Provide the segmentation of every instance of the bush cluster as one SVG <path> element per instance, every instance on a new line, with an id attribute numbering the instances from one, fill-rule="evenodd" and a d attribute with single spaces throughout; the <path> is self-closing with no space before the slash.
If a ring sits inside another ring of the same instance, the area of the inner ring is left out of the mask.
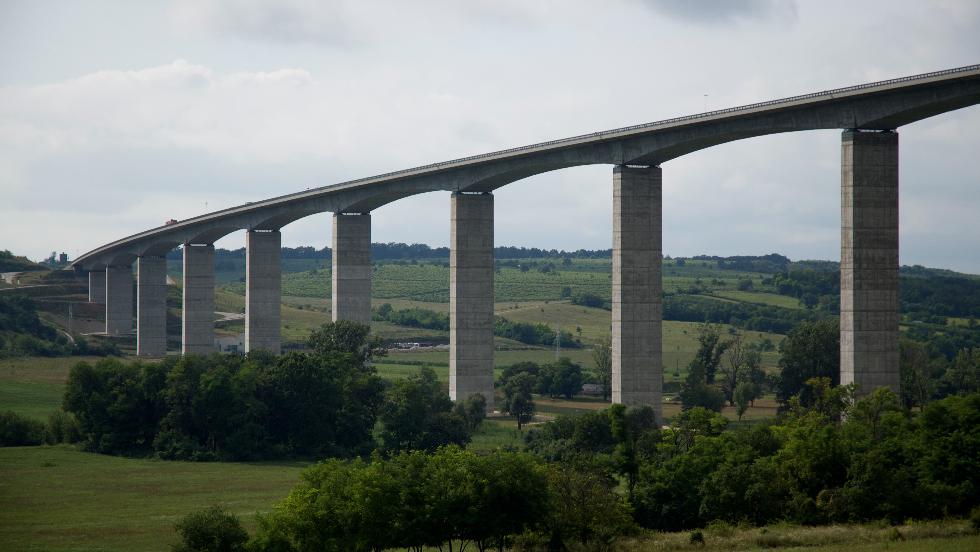
<path id="1" fill-rule="evenodd" d="M 726 419 L 701 407 L 681 413 L 669 428 L 641 431 L 632 448 L 635 479 L 631 502 L 637 523 L 651 529 L 675 531 L 702 527 L 713 521 L 762 525 L 785 521 L 804 524 L 854 522 L 885 519 L 897 524 L 907 519 L 924 519 L 966 515 L 980 503 L 980 393 L 951 397 L 929 404 L 919 413 L 902 409 L 897 396 L 884 388 L 853 404 L 838 389 L 814 380 L 813 407 L 804 407 L 798 399 L 790 401 L 791 409 L 777 422 L 726 430 Z M 543 458 L 565 462 L 586 453 L 610 472 L 628 480 L 623 442 L 615 437 L 615 417 L 602 412 L 560 419 L 532 431 L 526 436 L 528 449 Z"/>
<path id="2" fill-rule="evenodd" d="M 380 446 L 384 451 L 429 450 L 448 444 L 466 445 L 485 414 L 486 400 L 478 395 L 453 405 L 431 369 L 421 366 L 418 373 L 386 387 L 368 360 L 379 352 L 377 339 L 368 339 L 368 326 L 343 321 L 325 325 L 309 337 L 310 353 L 292 352 L 279 357 L 259 351 L 245 356 L 225 355 L 170 357 L 159 363 L 126 363 L 110 358 L 94 364 L 79 363 L 70 370 L 63 408 L 77 418 L 82 440 L 87 450 L 116 455 L 155 456 L 166 459 L 209 460 L 242 460 L 289 457 L 346 457 L 367 455 Z"/>
<path id="3" fill-rule="evenodd" d="M 562 466 L 548 466 L 528 454 L 507 452 L 479 455 L 450 446 L 430 454 L 419 452 L 404 453 L 385 459 L 374 457 L 370 462 L 333 460 L 316 465 L 305 473 L 302 481 L 272 514 L 260 520 L 260 527 L 249 548 L 256 551 L 322 550 L 327 551 L 370 551 L 394 548 L 421 550 L 426 547 L 458 549 L 470 542 L 479 550 L 500 549 L 518 544 L 527 549 L 565 549 L 572 544 L 608 541 L 632 527 L 627 507 L 612 491 L 608 480 Z"/>
<path id="4" fill-rule="evenodd" d="M 59 410 L 52 413 L 44 423 L 18 414 L 12 411 L 0 412 L 0 447 L 19 446 L 34 446 L 42 444 L 74 443 L 80 441 L 80 430 L 77 422 L 72 415 Z"/>

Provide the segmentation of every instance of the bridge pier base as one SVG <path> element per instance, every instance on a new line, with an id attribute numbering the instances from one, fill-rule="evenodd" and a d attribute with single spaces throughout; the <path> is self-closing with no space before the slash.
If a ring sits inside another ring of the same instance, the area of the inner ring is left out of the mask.
<path id="1" fill-rule="evenodd" d="M 246 296 L 245 351 L 249 352 L 262 349 L 278 355 L 281 350 L 280 334 L 281 304 L 281 236 L 280 231 L 267 231 L 249 230 L 246 235 Z"/>
<path id="2" fill-rule="evenodd" d="M 166 276 L 166 261 L 164 257 L 138 257 L 137 264 L 137 356 L 159 357 L 166 355 L 166 297 L 167 293 Z"/>
<path id="3" fill-rule="evenodd" d="M 842 136 L 842 194 L 840 352 L 840 384 L 856 383 L 860 395 L 868 394 L 878 387 L 887 387 L 896 393 L 900 392 L 899 349 L 899 223 L 898 136 L 896 132 L 845 131 Z"/>
<path id="4" fill-rule="evenodd" d="M 618 165 L 613 170 L 612 320 L 612 402 L 628 405 L 648 405 L 654 408 L 658 422 L 662 420 L 662 284 L 661 276 L 662 232 L 662 172 L 660 167 L 637 167 Z"/>
<path id="5" fill-rule="evenodd" d="M 92 303 L 105 304 L 106 296 L 106 275 L 105 270 L 98 271 L 93 270 L 88 273 L 88 301 Z"/>
<path id="6" fill-rule="evenodd" d="M 333 215 L 332 258 L 332 321 L 346 320 L 371 325 L 371 279 L 372 275 L 371 254 L 371 215 L 337 213 Z"/>
<path id="7" fill-rule="evenodd" d="M 494 321 L 494 239 L 494 202 L 492 194 L 454 192 L 451 198 L 450 304 L 450 372 L 449 379 L 450 397 L 457 402 L 477 393 L 484 394 L 488 411 L 492 410 L 494 400 L 493 387 L 494 347 L 493 325 Z"/>
<path id="8" fill-rule="evenodd" d="M 184 244 L 183 249 L 182 347 L 182 354 L 208 354 L 215 351 L 214 340 L 214 301 L 215 287 L 214 264 L 214 245 L 204 245 Z"/>
<path id="9" fill-rule="evenodd" d="M 105 297 L 106 312 L 105 331 L 107 335 L 118 335 L 132 332 L 133 326 L 133 277 L 131 264 L 123 266 L 110 266 L 106 268 Z"/>

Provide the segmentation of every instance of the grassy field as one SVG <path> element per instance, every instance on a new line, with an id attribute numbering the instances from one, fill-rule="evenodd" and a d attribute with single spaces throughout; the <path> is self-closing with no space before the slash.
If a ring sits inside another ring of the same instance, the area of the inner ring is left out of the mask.
<path id="1" fill-rule="evenodd" d="M 68 446 L 0 448 L 0 542 L 3 550 L 90 551 L 168 550 L 175 539 L 173 525 L 180 517 L 193 510 L 219 505 L 238 515 L 250 530 L 255 526 L 254 513 L 269 511 L 297 482 L 304 464 L 292 463 L 244 464 L 220 463 L 195 463 L 122 458 L 79 452 Z"/>
<path id="2" fill-rule="evenodd" d="M 765 305 L 791 309 L 800 309 L 804 308 L 800 301 L 794 297 L 769 293 L 748 291 L 732 290 L 719 290 L 712 293 L 713 296 L 740 302 Z"/>
<path id="3" fill-rule="evenodd" d="M 813 552 L 849 552 L 854 551 L 927 552 L 940 551 L 963 552 L 980 550 L 980 537 L 965 520 L 910 523 L 895 527 L 880 523 L 807 527 L 788 525 L 775 525 L 763 528 L 747 527 L 734 527 L 723 524 L 711 526 L 701 531 L 705 543 L 691 543 L 691 532 L 655 533 L 618 545 L 617 549 L 627 552 L 652 552 L 682 550 L 721 551 L 746 551 L 778 549 Z"/>
<path id="4" fill-rule="evenodd" d="M 51 412 L 60 407 L 69 370 L 78 361 L 95 361 L 99 357 L 81 357 L 59 358 L 30 357 L 0 360 L 0 411 L 10 410 L 22 415 L 44 421 Z"/>

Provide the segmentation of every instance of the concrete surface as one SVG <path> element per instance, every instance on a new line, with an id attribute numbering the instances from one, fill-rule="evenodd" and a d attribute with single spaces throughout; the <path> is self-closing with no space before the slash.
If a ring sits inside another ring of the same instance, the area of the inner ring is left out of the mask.
<path id="1" fill-rule="evenodd" d="M 369 325 L 371 321 L 371 279 L 372 275 L 371 254 L 371 214 L 341 214 L 333 214 L 332 257 L 332 320 L 347 320 Z"/>
<path id="2" fill-rule="evenodd" d="M 106 293 L 106 321 L 105 331 L 107 335 L 117 335 L 131 333 L 133 329 L 133 274 L 131 265 L 107 267 L 105 271 L 106 279 L 105 289 Z"/>
<path id="3" fill-rule="evenodd" d="M 101 270 L 93 270 L 88 273 L 89 292 L 88 299 L 90 303 L 105 304 L 106 296 L 106 280 L 105 269 Z"/>
<path id="4" fill-rule="evenodd" d="M 898 394 L 900 390 L 899 355 L 899 219 L 898 134 L 894 132 L 871 132 L 845 131 L 842 136 L 841 239 L 841 384 L 857 383 L 859 394 L 866 394 L 878 387 L 889 387 Z"/>
<path id="5" fill-rule="evenodd" d="M 277 354 L 281 351 L 280 323 L 281 317 L 281 234 L 277 231 L 249 231 L 246 235 L 246 299 L 245 348 L 246 352 L 262 349 Z"/>
<path id="6" fill-rule="evenodd" d="M 662 421 L 662 274 L 662 172 L 660 167 L 636 167 L 616 166 L 613 171 L 612 320 L 612 402 L 630 405 L 649 405 L 655 409 L 658 421 Z"/>
<path id="7" fill-rule="evenodd" d="M 145 357 L 160 357 L 165 356 L 167 343 L 166 338 L 166 299 L 167 295 L 166 274 L 166 259 L 162 257 L 139 257 L 136 265 L 137 279 L 137 355 Z"/>
<path id="8" fill-rule="evenodd" d="M 494 293 L 493 289 L 494 271 L 493 237 L 494 233 L 494 202 L 492 193 L 472 194 L 454 193 L 451 198 L 450 299 L 450 364 L 449 381 L 450 397 L 454 400 L 463 400 L 472 394 L 481 393 L 486 398 L 488 412 L 493 408 L 493 383 L 494 349 L 493 322 Z"/>
<path id="9" fill-rule="evenodd" d="M 183 296 L 182 319 L 182 354 L 208 354 L 215 351 L 214 336 L 214 304 L 215 286 L 214 263 L 214 244 L 198 245 L 185 244 L 183 248 Z"/>

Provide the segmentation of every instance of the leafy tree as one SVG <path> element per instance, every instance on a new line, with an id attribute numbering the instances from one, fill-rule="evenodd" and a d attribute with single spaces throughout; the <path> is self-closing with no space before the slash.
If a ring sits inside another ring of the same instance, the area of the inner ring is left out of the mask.
<path id="1" fill-rule="evenodd" d="M 487 402 L 483 394 L 477 393 L 467 397 L 463 400 L 456 403 L 453 408 L 453 413 L 465 420 L 470 431 L 475 431 L 482 423 L 486 416 Z"/>
<path id="2" fill-rule="evenodd" d="M 742 336 L 736 333 L 729 342 L 724 356 L 719 366 L 721 377 L 721 389 L 730 405 L 735 405 L 734 395 L 736 387 L 743 381 L 749 379 L 749 373 L 753 370 L 758 370 L 759 354 L 751 350 L 743 343 Z"/>
<path id="3" fill-rule="evenodd" d="M 935 393 L 936 382 L 931 373 L 931 363 L 924 345 L 904 338 L 900 343 L 901 400 L 903 405 L 910 408 L 916 406 L 922 408 L 932 397 Z"/>
<path id="4" fill-rule="evenodd" d="M 518 429 L 522 429 L 523 425 L 532 420 L 535 410 L 535 405 L 532 398 L 531 392 L 536 382 L 534 377 L 524 371 L 515 375 L 504 385 L 504 406 L 507 412 L 516 417 Z"/>
<path id="5" fill-rule="evenodd" d="M 464 445 L 470 441 L 469 422 L 464 416 L 452 412 L 454 406 L 430 367 L 421 367 L 417 373 L 393 384 L 386 394 L 380 417 L 383 426 L 381 434 L 386 451 L 415 450 L 433 451 L 446 443 Z"/>
<path id="6" fill-rule="evenodd" d="M 632 499 L 641 460 L 643 455 L 641 440 L 649 433 L 654 433 L 653 440 L 659 440 L 659 436 L 655 435 L 657 427 L 655 414 L 651 406 L 626 408 L 623 404 L 613 404 L 607 412 L 611 422 L 611 430 L 613 438 L 616 442 L 613 458 L 619 472 L 626 478 L 627 484 L 628 498 Z"/>
<path id="7" fill-rule="evenodd" d="M 173 552 L 244 552 L 248 536 L 236 516 L 227 512 L 220 507 L 215 506 L 201 511 L 191 513 L 183 517 L 175 526 L 180 536 L 180 542 L 172 547 Z"/>
<path id="8" fill-rule="evenodd" d="M 608 400 L 610 395 L 612 379 L 612 366 L 611 337 L 607 335 L 599 338 L 593 346 L 592 353 L 593 360 L 596 367 L 594 371 L 597 383 L 601 386 L 604 400 Z"/>
<path id="9" fill-rule="evenodd" d="M 362 364 L 371 361 L 374 357 L 386 355 L 386 351 L 383 347 L 379 336 L 370 336 L 370 327 L 361 323 L 344 320 L 339 320 L 325 324 L 313 331 L 308 339 L 308 344 L 315 354 L 344 353 L 352 355 L 355 360 Z"/>
<path id="10" fill-rule="evenodd" d="M 952 364 L 946 372 L 945 378 L 946 387 L 955 393 L 975 393 L 980 390 L 980 347 L 969 349 L 961 349 L 957 354 Z"/>
<path id="11" fill-rule="evenodd" d="M 699 347 L 692 363 L 697 363 L 704 370 L 705 383 L 710 385 L 715 383 L 716 373 L 721 361 L 723 355 L 730 345 L 730 342 L 721 340 L 718 327 L 707 323 L 698 326 L 698 337 Z"/>
<path id="12" fill-rule="evenodd" d="M 505 386 L 514 376 L 520 373 L 526 373 L 530 375 L 534 378 L 535 383 L 532 387 L 537 388 L 537 380 L 541 371 L 541 366 L 534 362 L 530 361 L 522 361 L 507 366 L 503 369 L 500 380 L 501 387 Z"/>
<path id="13" fill-rule="evenodd" d="M 806 322 L 801 324 L 789 334 L 782 344 L 779 365 L 781 371 L 777 389 L 777 399 L 785 405 L 792 396 L 799 395 L 802 406 L 811 406 L 815 400 L 810 389 L 805 383 L 812 378 L 829 378 L 832 385 L 838 385 L 840 381 L 840 339 L 838 322 L 835 318 L 812 323 Z"/>
<path id="14" fill-rule="evenodd" d="M 739 421 L 740 421 L 752 402 L 756 397 L 756 386 L 749 382 L 740 382 L 734 391 L 734 400 Z"/>
<path id="15" fill-rule="evenodd" d="M 546 544 L 549 550 L 569 550 L 575 542 L 587 549 L 609 549 L 617 538 L 632 533 L 635 527 L 629 506 L 614 492 L 608 479 L 592 471 L 577 469 L 565 463 L 549 464 L 548 477 L 548 490 L 551 502 L 543 521 Z"/>
<path id="16" fill-rule="evenodd" d="M 18 414 L 12 411 L 0 412 L 0 447 L 23 446 L 41 445 L 44 434 L 44 427 L 41 423 Z"/>
<path id="17" fill-rule="evenodd" d="M 718 412 L 722 410 L 725 400 L 724 394 L 716 387 L 705 382 L 706 377 L 703 364 L 696 359 L 691 362 L 687 376 L 679 394 L 684 411 L 696 407 L 703 407 Z"/>
<path id="18" fill-rule="evenodd" d="M 553 398 L 564 396 L 569 400 L 577 393 L 581 391 L 583 378 L 581 366 L 572 362 L 568 357 L 562 357 L 559 361 L 542 366 L 538 382 L 538 393 L 547 394 Z"/>

